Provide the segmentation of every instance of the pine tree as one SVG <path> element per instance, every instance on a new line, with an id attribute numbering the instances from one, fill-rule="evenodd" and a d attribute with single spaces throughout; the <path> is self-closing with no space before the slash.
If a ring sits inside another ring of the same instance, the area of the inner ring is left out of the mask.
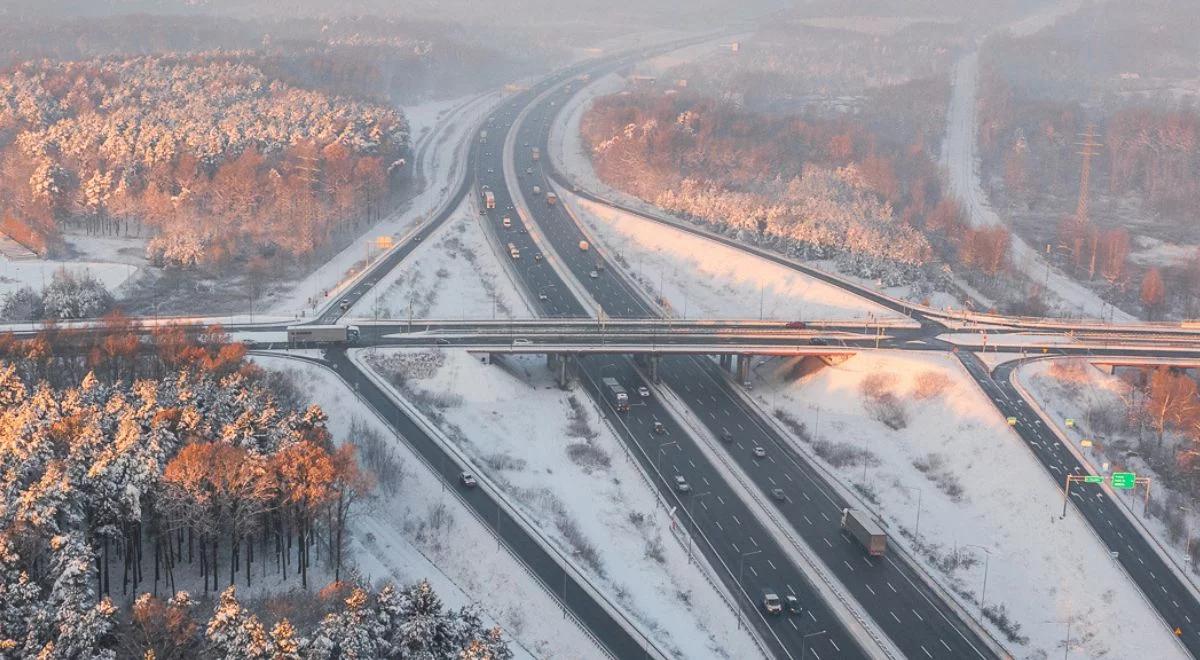
<path id="1" fill-rule="evenodd" d="M 229 660 L 253 660 L 269 658 L 270 643 L 264 627 L 255 615 L 244 608 L 237 600 L 234 586 L 230 586 L 221 593 L 219 601 L 207 626 L 206 635 L 208 642 L 208 652 L 211 657 L 220 657 Z"/>

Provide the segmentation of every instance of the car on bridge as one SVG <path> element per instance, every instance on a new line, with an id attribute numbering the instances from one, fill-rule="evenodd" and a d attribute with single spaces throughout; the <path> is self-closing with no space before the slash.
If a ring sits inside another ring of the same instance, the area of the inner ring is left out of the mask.
<path id="1" fill-rule="evenodd" d="M 786 501 L 786 495 L 783 489 L 779 488 L 771 489 L 771 497 L 777 501 L 782 502 Z"/>
<path id="2" fill-rule="evenodd" d="M 599 276 L 599 272 L 596 270 L 591 270 L 589 273 L 589 277 L 593 279 L 597 279 Z"/>
<path id="3" fill-rule="evenodd" d="M 790 329 L 806 329 L 807 325 L 806 322 L 800 321 L 792 321 L 785 324 L 785 328 Z"/>
<path id="4" fill-rule="evenodd" d="M 653 430 L 655 434 L 661 435 L 666 433 L 666 429 L 662 422 L 658 421 L 653 421 Z"/>

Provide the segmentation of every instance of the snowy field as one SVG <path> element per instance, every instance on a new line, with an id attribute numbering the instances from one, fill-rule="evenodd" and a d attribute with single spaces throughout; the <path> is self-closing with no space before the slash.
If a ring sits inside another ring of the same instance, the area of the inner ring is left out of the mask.
<path id="1" fill-rule="evenodd" d="M 992 623 L 993 632 L 1021 658 L 1047 658 L 1063 654 L 1063 625 L 1045 622 L 1072 620 L 1071 657 L 1184 657 L 1168 631 L 1075 511 L 1060 520 L 1061 493 L 952 356 L 945 354 L 875 351 L 858 355 L 837 366 L 814 369 L 807 363 L 780 360 L 759 367 L 754 396 L 765 410 L 773 411 L 798 447 L 868 501 L 890 529 L 926 567 L 977 608 L 982 597 L 987 608 L 1002 608 L 1015 629 L 1016 642 Z M 986 597 L 981 586 L 988 552 Z M 921 508 L 919 537 L 915 537 L 918 502 Z M 799 432 L 816 439 L 798 440 Z"/>
<path id="2" fill-rule="evenodd" d="M 591 232 L 643 287 L 655 297 L 661 292 L 678 317 L 700 319 L 757 318 L 783 320 L 851 320 L 905 318 L 899 314 L 830 285 L 764 259 L 695 235 L 563 192 L 563 197 Z"/>
<path id="3" fill-rule="evenodd" d="M 374 430 L 394 446 L 405 471 L 397 494 L 364 503 L 352 525 L 351 553 L 358 572 L 374 584 L 388 579 L 404 585 L 426 578 L 449 608 L 457 608 L 474 602 L 480 605 L 489 621 L 502 627 L 518 658 L 598 658 L 603 656 L 583 631 L 561 615 L 556 601 L 539 587 L 507 551 L 497 549 L 495 538 L 396 435 L 371 412 L 340 379 L 324 368 L 279 357 L 254 356 L 254 361 L 267 369 L 293 373 L 301 394 L 330 413 L 329 428 L 336 442 L 347 440 L 353 421 Z"/>
<path id="4" fill-rule="evenodd" d="M 400 264 L 387 273 L 373 289 L 373 293 L 361 299 L 349 311 L 350 316 L 360 318 L 392 318 L 449 319 L 528 318 L 532 315 L 488 241 L 470 197 L 453 216 Z"/>
<path id="5" fill-rule="evenodd" d="M 27 286 L 40 293 L 52 280 L 55 273 L 60 270 L 64 270 L 75 276 L 89 275 L 101 282 L 109 291 L 116 294 L 121 286 L 138 272 L 141 268 L 132 264 L 101 261 L 64 261 L 33 259 L 11 259 L 5 256 L 0 256 L 0 296 L 10 293 Z"/>
<path id="6" fill-rule="evenodd" d="M 1131 387 L 1120 376 L 1107 373 L 1080 359 L 1035 360 L 1016 369 L 1017 380 L 1050 419 L 1060 434 L 1068 439 L 1074 451 L 1097 474 L 1109 473 L 1117 464 L 1142 476 L 1148 476 L 1152 480 L 1155 502 L 1169 499 L 1178 500 L 1179 505 L 1186 505 L 1186 498 L 1166 487 L 1152 467 L 1141 457 L 1128 455 L 1117 443 L 1127 447 L 1137 447 L 1137 440 L 1133 433 L 1124 433 L 1117 429 L 1102 434 L 1097 428 L 1106 426 L 1106 418 L 1126 411 Z M 1168 548 L 1166 555 L 1194 581 L 1200 571 L 1187 568 L 1185 536 L 1171 534 L 1161 518 L 1143 516 L 1139 489 L 1138 498 L 1131 490 L 1119 499 L 1162 548 Z M 1200 530 L 1200 509 L 1181 514 L 1190 518 L 1185 529 Z M 1187 440 L 1168 431 L 1167 443 Z M 1075 420 L 1074 428 L 1067 428 L 1064 421 L 1069 418 Z M 1084 447 L 1080 444 L 1085 438 L 1093 441 L 1092 447 Z M 1147 437 L 1153 436 L 1153 431 L 1147 430 Z"/>
<path id="7" fill-rule="evenodd" d="M 424 411 L 532 520 L 541 521 L 542 532 L 565 553 L 571 555 L 595 583 L 671 655 L 680 658 L 753 658 L 762 656 L 746 631 L 738 629 L 737 620 L 719 591 L 706 580 L 701 568 L 689 562 L 683 542 L 672 534 L 667 516 L 651 488 L 586 393 L 558 390 L 541 357 L 506 359 L 502 364 L 484 365 L 467 352 L 388 350 L 369 358 L 383 374 L 405 373 L 405 396 Z"/>

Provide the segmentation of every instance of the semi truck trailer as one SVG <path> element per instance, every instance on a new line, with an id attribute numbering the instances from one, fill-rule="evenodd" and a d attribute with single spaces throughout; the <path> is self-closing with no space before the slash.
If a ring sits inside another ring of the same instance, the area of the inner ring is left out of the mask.
<path id="1" fill-rule="evenodd" d="M 604 377 L 602 383 L 605 391 L 605 395 L 611 405 L 619 412 L 627 412 L 629 409 L 629 398 L 626 391 L 615 378 L 609 377 Z"/>
<path id="2" fill-rule="evenodd" d="M 302 325 L 287 327 L 288 344 L 298 345 L 354 344 L 358 342 L 360 334 L 358 327 L 345 325 Z"/>
<path id="3" fill-rule="evenodd" d="M 867 550 L 868 554 L 872 556 L 882 556 L 886 553 L 887 539 L 885 532 L 872 518 L 863 512 L 847 508 L 843 510 L 841 521 L 841 528 L 846 531 Z"/>

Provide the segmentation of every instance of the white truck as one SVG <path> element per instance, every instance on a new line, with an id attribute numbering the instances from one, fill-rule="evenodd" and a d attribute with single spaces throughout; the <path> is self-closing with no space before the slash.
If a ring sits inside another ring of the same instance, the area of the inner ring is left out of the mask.
<path id="1" fill-rule="evenodd" d="M 490 190 L 483 190 L 483 198 L 485 209 L 494 209 L 496 205 L 494 193 Z"/>
<path id="2" fill-rule="evenodd" d="M 289 345 L 320 345 L 343 344 L 356 344 L 361 336 L 358 326 L 344 325 L 299 325 L 287 327 L 287 336 Z"/>
<path id="3" fill-rule="evenodd" d="M 540 151 L 539 147 L 531 147 L 531 159 L 536 162 L 540 160 Z"/>
<path id="4" fill-rule="evenodd" d="M 487 130 L 480 130 L 480 138 L 479 140 L 481 144 L 487 144 L 488 132 Z"/>
<path id="5" fill-rule="evenodd" d="M 507 245 L 511 258 L 515 260 L 520 258 L 520 254 L 519 250 L 515 244 L 510 242 Z"/>
<path id="6" fill-rule="evenodd" d="M 872 556 L 882 556 L 886 553 L 887 541 L 886 534 L 876 521 L 863 512 L 847 508 L 842 511 L 841 528 L 846 531 L 867 550 L 868 554 Z"/>

